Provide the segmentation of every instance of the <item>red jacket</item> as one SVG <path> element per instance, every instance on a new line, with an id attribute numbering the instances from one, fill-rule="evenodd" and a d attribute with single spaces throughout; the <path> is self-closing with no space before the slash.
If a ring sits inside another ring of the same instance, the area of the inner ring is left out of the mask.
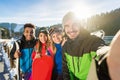
<path id="1" fill-rule="evenodd" d="M 32 56 L 33 61 L 32 66 L 32 78 L 29 80 L 51 80 L 52 72 L 54 64 L 54 63 L 53 59 L 54 61 L 53 56 L 54 58 L 52 50 L 49 48 L 46 50 L 45 48 L 46 44 L 42 44 L 42 50 L 40 54 L 43 55 L 39 58 L 34 59 L 35 55 L 36 55 L 36 51 L 33 51 Z"/>

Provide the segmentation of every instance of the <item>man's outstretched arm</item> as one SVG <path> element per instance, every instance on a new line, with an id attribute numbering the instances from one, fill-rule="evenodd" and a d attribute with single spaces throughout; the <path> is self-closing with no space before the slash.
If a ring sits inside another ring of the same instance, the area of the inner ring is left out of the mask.
<path id="1" fill-rule="evenodd" d="M 120 30 L 119 30 L 113 39 L 111 43 L 109 52 L 108 53 L 107 62 L 108 66 L 109 74 L 112 80 L 116 80 L 120 79 Z"/>

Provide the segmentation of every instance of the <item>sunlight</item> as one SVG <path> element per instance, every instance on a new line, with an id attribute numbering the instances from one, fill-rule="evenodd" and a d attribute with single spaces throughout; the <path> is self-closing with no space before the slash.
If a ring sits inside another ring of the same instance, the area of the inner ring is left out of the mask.
<path id="1" fill-rule="evenodd" d="M 72 10 L 76 15 L 78 18 L 82 19 L 86 19 L 94 14 L 93 13 L 93 12 L 90 6 L 86 5 L 82 3 L 75 3 L 74 8 L 73 6 Z"/>

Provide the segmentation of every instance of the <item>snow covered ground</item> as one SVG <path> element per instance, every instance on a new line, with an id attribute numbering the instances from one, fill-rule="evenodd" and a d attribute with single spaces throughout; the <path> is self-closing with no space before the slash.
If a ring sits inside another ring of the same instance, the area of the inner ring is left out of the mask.
<path id="1" fill-rule="evenodd" d="M 0 44 L 0 80 L 9 80 L 10 76 L 9 78 L 9 73 L 7 65 L 6 66 L 7 59 L 5 60 L 6 55 L 4 55 L 4 51 L 2 46 L 4 45 L 2 44 Z M 9 65 L 9 62 L 8 63 Z"/>
<path id="2" fill-rule="evenodd" d="M 15 80 L 11 78 L 14 76 L 15 71 L 13 70 L 11 70 L 10 65 L 10 60 L 9 60 L 7 52 L 5 51 L 3 46 L 7 46 L 12 48 L 12 46 L 14 42 L 14 40 L 2 40 L 1 38 L 0 43 L 0 80 Z"/>

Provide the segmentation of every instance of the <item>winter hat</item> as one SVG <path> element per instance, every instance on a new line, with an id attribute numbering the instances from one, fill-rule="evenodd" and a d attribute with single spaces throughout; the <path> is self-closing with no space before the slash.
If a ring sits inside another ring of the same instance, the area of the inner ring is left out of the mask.
<path id="1" fill-rule="evenodd" d="M 39 34 L 42 33 L 47 34 L 45 35 L 49 34 L 49 32 L 47 28 L 45 27 L 41 27 L 39 30 Z"/>
<path id="2" fill-rule="evenodd" d="M 51 27 L 49 30 L 49 34 L 52 35 L 55 33 L 60 33 L 60 35 L 63 31 L 62 27 Z"/>

